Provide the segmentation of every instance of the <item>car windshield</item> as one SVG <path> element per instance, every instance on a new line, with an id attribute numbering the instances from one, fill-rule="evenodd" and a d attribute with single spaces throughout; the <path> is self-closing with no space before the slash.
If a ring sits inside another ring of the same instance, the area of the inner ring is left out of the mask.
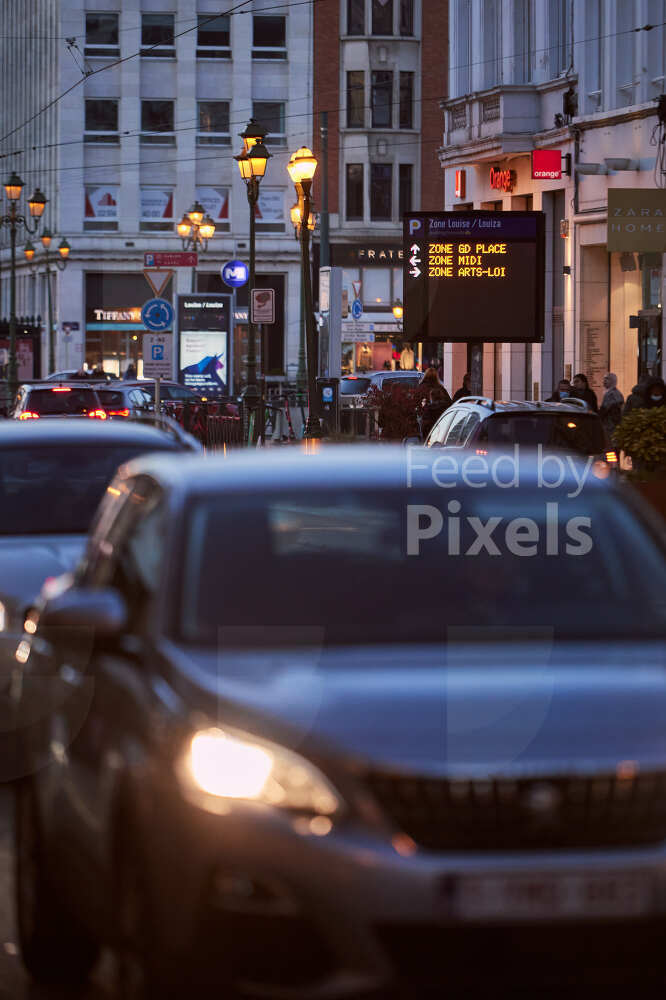
<path id="1" fill-rule="evenodd" d="M 366 392 L 370 384 L 371 379 L 367 378 L 354 376 L 354 377 L 343 378 L 340 383 L 340 391 L 341 395 L 351 395 L 360 394 Z"/>
<path id="2" fill-rule="evenodd" d="M 480 637 L 483 629 L 539 627 L 559 634 L 666 634 L 666 559 L 649 532 L 619 500 L 596 492 L 572 498 L 544 489 L 513 496 L 495 489 L 478 494 L 455 492 L 460 516 L 447 515 L 451 492 L 410 491 L 279 494 L 266 497 L 239 495 L 199 500 L 192 508 L 186 529 L 185 561 L 180 602 L 180 635 L 183 640 L 215 645 L 224 634 L 227 642 L 302 642 L 314 634 L 322 642 L 438 641 L 456 629 L 470 629 Z M 534 544 L 516 544 L 511 531 L 527 531 Z M 479 545 L 478 532 L 495 523 L 488 544 Z"/>
<path id="3" fill-rule="evenodd" d="M 516 443 L 535 447 L 541 445 L 556 448 L 565 448 L 585 455 L 600 454 L 604 452 L 607 446 L 603 426 L 599 418 L 594 414 L 577 413 L 573 412 L 562 414 L 543 412 L 497 413 L 485 421 L 480 439 L 492 445 L 512 444 Z"/>
<path id="4" fill-rule="evenodd" d="M 56 387 L 52 389 L 33 389 L 29 394 L 26 404 L 26 409 L 41 416 L 58 415 L 80 415 L 94 409 L 98 406 L 96 393 L 92 390 L 83 388 Z"/>
<path id="5" fill-rule="evenodd" d="M 86 532 L 99 502 L 119 465 L 147 451 L 146 447 L 135 443 L 117 444 L 83 444 L 77 443 L 7 449 L 0 453 L 0 535 L 82 534 Z M 149 448 L 153 450 L 170 449 L 170 444 L 166 442 Z"/>

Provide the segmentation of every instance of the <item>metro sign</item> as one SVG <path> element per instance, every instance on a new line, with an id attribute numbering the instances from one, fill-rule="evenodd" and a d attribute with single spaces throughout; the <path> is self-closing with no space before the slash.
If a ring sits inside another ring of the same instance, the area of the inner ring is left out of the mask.
<path id="1" fill-rule="evenodd" d="M 532 150 L 532 179 L 548 180 L 561 179 L 562 175 L 562 157 L 561 150 L 539 149 Z"/>

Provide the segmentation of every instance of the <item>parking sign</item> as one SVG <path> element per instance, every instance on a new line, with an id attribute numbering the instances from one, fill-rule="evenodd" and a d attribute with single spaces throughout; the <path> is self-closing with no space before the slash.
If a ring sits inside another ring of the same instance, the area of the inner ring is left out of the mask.
<path id="1" fill-rule="evenodd" d="M 170 379 L 172 375 L 172 334 L 144 334 L 142 343 L 143 349 L 143 376 L 149 378 L 165 378 Z"/>

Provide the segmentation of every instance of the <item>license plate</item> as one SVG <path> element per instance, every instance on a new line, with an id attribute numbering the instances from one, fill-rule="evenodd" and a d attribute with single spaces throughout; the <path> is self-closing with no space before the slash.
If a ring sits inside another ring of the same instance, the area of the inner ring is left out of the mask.
<path id="1" fill-rule="evenodd" d="M 457 881 L 452 901 L 458 918 L 464 920 L 540 920 L 590 918 L 635 917 L 650 913 L 652 905 L 652 889 L 649 877 L 646 873 L 538 874 L 531 875 L 509 876 L 461 876 Z"/>

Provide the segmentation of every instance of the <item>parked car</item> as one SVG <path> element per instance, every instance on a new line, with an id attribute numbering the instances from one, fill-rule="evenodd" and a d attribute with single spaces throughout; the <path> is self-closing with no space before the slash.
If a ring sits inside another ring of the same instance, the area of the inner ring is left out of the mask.
<path id="1" fill-rule="evenodd" d="M 587 405 L 581 400 L 553 403 L 518 401 L 494 401 L 484 397 L 465 397 L 447 409 L 432 428 L 424 444 L 429 448 L 484 449 L 518 445 L 530 448 L 538 447 L 563 449 L 577 454 L 597 457 L 616 466 L 617 457 L 599 415 L 588 410 Z"/>
<path id="2" fill-rule="evenodd" d="M 166 380 L 161 380 L 160 385 L 160 396 L 163 401 L 186 402 L 197 402 L 206 401 L 206 397 L 192 389 L 177 382 Z M 141 380 L 127 384 L 136 386 L 149 395 L 152 401 L 154 401 L 155 395 L 155 382 L 152 380 Z"/>
<path id="3" fill-rule="evenodd" d="M 75 578 L 51 584 L 31 621 L 13 688 L 26 777 L 16 788 L 16 882 L 20 954 L 36 980 L 84 981 L 105 942 L 114 944 L 118 980 L 134 998 L 190 995 L 200 986 L 229 996 L 235 985 L 256 996 L 350 998 L 399 985 L 419 996 L 420 986 L 469 987 L 485 974 L 496 988 L 503 970 L 525 975 L 529 953 L 541 955 L 536 974 L 540 989 L 573 956 L 584 964 L 586 987 L 597 969 L 609 977 L 629 947 L 640 948 L 642 974 L 662 967 L 666 895 L 658 891 L 666 865 L 666 550 L 663 529 L 635 495 L 591 474 L 584 461 L 567 462 L 558 486 L 541 488 L 537 457 L 521 457 L 515 491 L 496 481 L 490 453 L 484 490 L 461 469 L 443 491 L 437 450 L 326 448 L 315 454 L 244 454 L 224 460 L 148 458 L 124 466 L 105 496 Z"/>
<path id="4" fill-rule="evenodd" d="M 367 392 L 373 387 L 382 390 L 396 384 L 411 388 L 415 387 L 421 380 L 423 373 L 415 370 L 410 371 L 404 370 L 393 371 L 389 370 L 380 371 L 357 375 L 351 375 L 343 376 L 340 381 L 340 397 L 341 407 L 346 408 L 364 406 Z"/>
<path id="5" fill-rule="evenodd" d="M 45 377 L 43 381 L 56 381 L 60 382 L 73 381 L 108 381 L 106 382 L 118 380 L 118 376 L 112 373 L 107 372 L 91 371 L 83 374 L 79 374 L 79 370 L 72 370 L 70 369 L 49 374 Z"/>
<path id="6" fill-rule="evenodd" d="M 64 383 L 53 384 L 35 383 L 25 383 L 19 387 L 13 410 L 11 414 L 13 418 L 22 421 L 44 418 L 57 418 L 86 416 L 103 420 L 107 419 L 107 412 L 100 400 L 97 389 L 91 385 Z"/>
<path id="7" fill-rule="evenodd" d="M 118 382 L 108 387 L 98 387 L 96 391 L 101 404 L 109 418 L 116 419 L 128 419 L 154 410 L 154 397 L 142 386 Z"/>
<path id="8" fill-rule="evenodd" d="M 97 506 L 119 465 L 149 451 L 184 452 L 187 446 L 176 437 L 152 427 L 134 424 L 80 420 L 33 420 L 25 424 L 5 420 L 0 426 L 0 676 L 6 682 L 9 670 L 15 663 L 13 656 L 22 635 L 26 612 L 38 595 L 43 581 L 73 568 L 82 552 L 86 533 Z"/>

